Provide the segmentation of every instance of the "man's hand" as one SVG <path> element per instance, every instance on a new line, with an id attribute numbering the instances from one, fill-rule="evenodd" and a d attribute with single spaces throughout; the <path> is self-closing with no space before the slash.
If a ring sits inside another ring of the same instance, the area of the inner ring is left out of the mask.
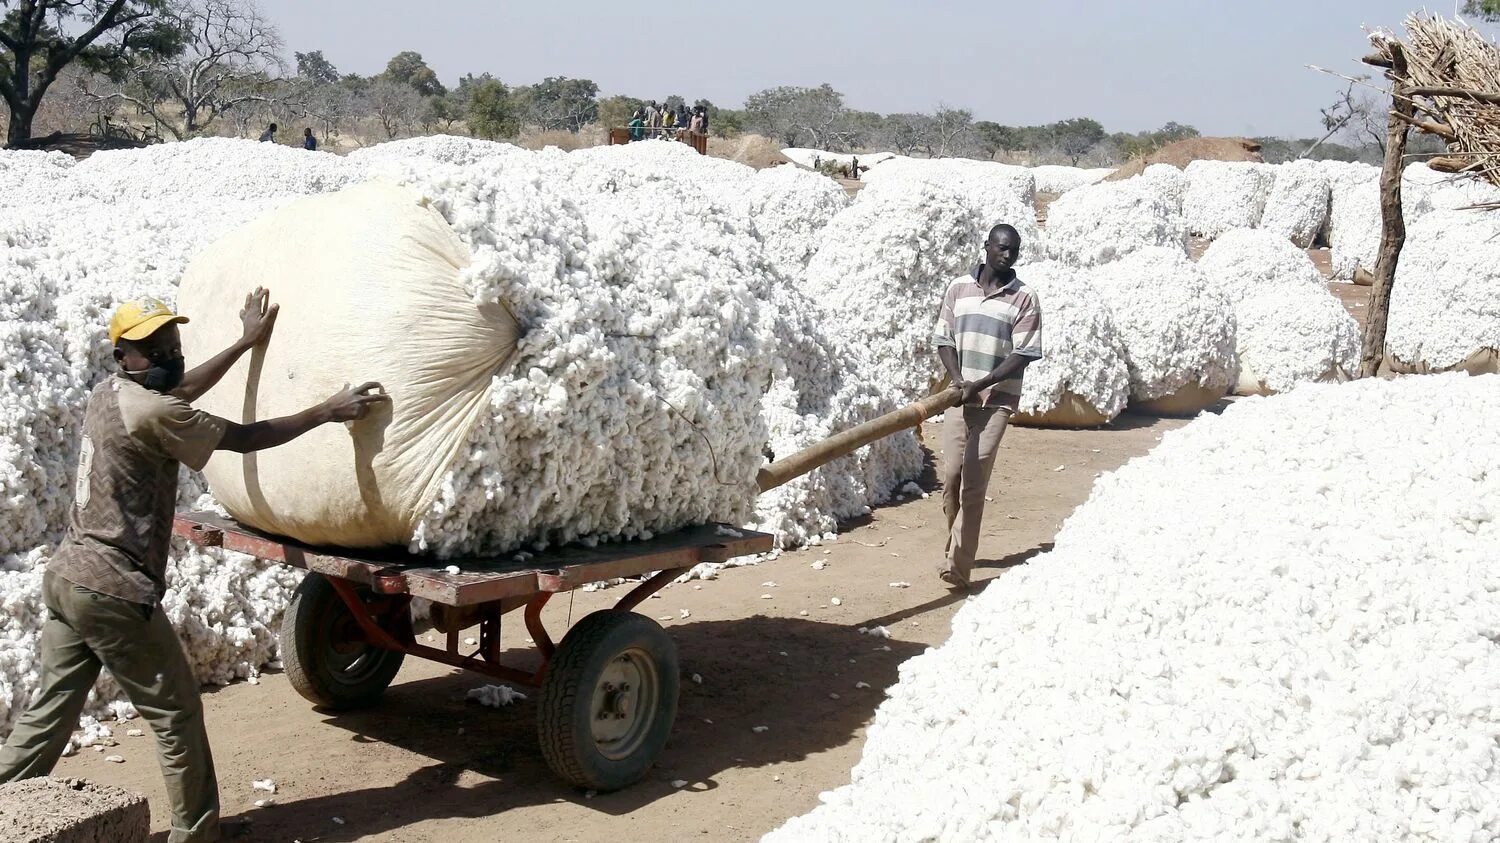
<path id="1" fill-rule="evenodd" d="M 983 388 L 979 381 L 960 383 L 962 394 L 962 405 L 969 405 L 975 402 Z"/>
<path id="2" fill-rule="evenodd" d="M 245 304 L 240 313 L 243 328 L 242 343 L 249 348 L 261 344 L 271 335 L 280 305 L 269 304 L 269 291 L 258 286 L 254 291 L 246 296 Z"/>
<path id="3" fill-rule="evenodd" d="M 328 399 L 322 406 L 330 421 L 339 422 L 353 421 L 364 418 L 375 405 L 390 402 L 391 398 L 378 382 L 367 382 L 357 387 L 347 388 Z"/>

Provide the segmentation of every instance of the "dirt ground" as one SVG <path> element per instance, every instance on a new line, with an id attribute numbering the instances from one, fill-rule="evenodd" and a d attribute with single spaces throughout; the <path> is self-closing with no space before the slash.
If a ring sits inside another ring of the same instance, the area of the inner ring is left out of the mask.
<path id="1" fill-rule="evenodd" d="M 492 841 L 521 832 L 537 841 L 753 840 L 816 805 L 818 793 L 845 783 L 863 745 L 866 727 L 902 661 L 944 641 L 964 597 L 949 591 L 934 575 L 944 538 L 940 494 L 931 465 L 921 483 L 932 495 L 896 503 L 848 526 L 832 545 L 792 552 L 760 565 L 729 570 L 715 581 L 671 585 L 639 610 L 660 620 L 679 647 L 683 680 L 676 730 L 659 763 L 647 779 L 623 792 L 590 796 L 560 783 L 547 768 L 535 738 L 535 697 L 496 711 L 465 700 L 465 692 L 488 682 L 477 675 L 410 659 L 379 706 L 352 713 L 326 714 L 313 710 L 278 673 L 204 693 L 225 815 L 251 817 L 254 841 Z M 1013 430 L 1006 435 L 993 479 L 975 585 L 1003 589 L 1005 571 L 1046 550 L 1062 521 L 1086 497 L 1096 477 L 1153 448 L 1162 433 L 1186 422 L 1124 415 L 1106 429 L 1088 431 Z M 157 842 L 165 839 L 164 794 L 151 737 L 125 737 L 129 724 L 120 724 L 117 747 L 64 759 L 56 775 L 87 777 L 148 795 Z M 618 588 L 554 599 L 546 620 L 557 639 L 568 621 L 609 605 L 626 592 Z M 514 654 L 528 652 L 519 618 L 502 635 Z M 858 627 L 887 627 L 889 641 L 860 635 Z M 251 789 L 252 780 L 274 779 L 275 796 Z M 107 763 L 107 754 L 121 754 L 125 764 Z M 937 427 L 929 426 L 927 442 L 937 442 Z"/>

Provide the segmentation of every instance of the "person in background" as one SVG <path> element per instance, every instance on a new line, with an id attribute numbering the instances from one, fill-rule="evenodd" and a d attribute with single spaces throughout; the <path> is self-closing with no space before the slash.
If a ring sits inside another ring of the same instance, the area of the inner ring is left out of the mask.
<path id="1" fill-rule="evenodd" d="M 698 106 L 701 116 L 701 133 L 707 136 L 710 132 L 710 125 L 709 114 L 706 106 Z"/>
<path id="2" fill-rule="evenodd" d="M 316 151 L 318 147 L 318 143 L 312 129 L 308 127 L 304 129 L 303 148 L 309 151 Z"/>
<path id="3" fill-rule="evenodd" d="M 259 140 L 261 142 L 275 142 L 275 136 L 278 129 L 277 124 L 273 122 L 269 124 L 267 129 L 260 135 Z"/>
<path id="4" fill-rule="evenodd" d="M 660 112 L 655 101 L 651 100 L 647 102 L 645 113 L 645 128 L 647 137 L 655 137 L 656 131 L 660 124 Z"/>
<path id="5" fill-rule="evenodd" d="M 679 104 L 676 110 L 676 125 L 681 129 L 688 130 L 691 125 L 691 118 L 688 107 L 685 102 Z"/>
<path id="6" fill-rule="evenodd" d="M 86 404 L 72 508 L 67 532 L 46 567 L 40 591 L 47 616 L 39 640 L 39 689 L 0 750 L 0 784 L 48 775 L 62 755 L 102 667 L 108 671 L 154 732 L 170 810 L 169 843 L 207 843 L 248 833 L 243 821 L 221 823 L 218 785 L 196 677 L 162 605 L 180 464 L 200 472 L 215 450 L 246 454 L 284 444 L 322 425 L 361 419 L 376 405 L 391 400 L 375 382 L 348 389 L 296 415 L 238 424 L 194 408 L 190 403 L 213 387 L 242 356 L 269 340 L 278 311 L 263 288 L 248 294 L 241 314 L 242 336 L 221 353 L 186 371 L 177 324 L 189 321 L 158 300 L 147 298 L 120 304 L 108 324 L 117 372 L 95 387 Z"/>
<path id="7" fill-rule="evenodd" d="M 691 133 L 697 135 L 705 134 L 704 127 L 704 117 L 701 107 L 695 107 L 692 113 L 689 125 Z"/>
<path id="8" fill-rule="evenodd" d="M 663 105 L 661 112 L 661 128 L 665 130 L 672 130 L 675 126 L 675 113 L 670 107 Z M 664 131 L 662 135 L 671 135 L 670 131 Z"/>
<path id="9" fill-rule="evenodd" d="M 643 110 L 637 109 L 634 113 L 629 123 L 629 135 L 631 141 L 639 141 L 644 139 L 645 135 L 645 115 Z"/>
<path id="10" fill-rule="evenodd" d="M 1042 356 L 1041 311 L 1037 294 L 1022 281 L 1013 268 L 1020 255 L 1022 242 L 1015 227 L 1002 223 L 991 228 L 984 244 L 984 261 L 950 283 L 942 300 L 933 336 L 940 360 L 952 383 L 961 389 L 962 403 L 946 411 L 943 430 L 944 444 L 943 496 L 949 532 L 945 562 L 938 566 L 938 576 L 952 588 L 962 590 L 969 587 L 992 468 L 1011 414 L 1017 411 L 1025 367 Z"/>

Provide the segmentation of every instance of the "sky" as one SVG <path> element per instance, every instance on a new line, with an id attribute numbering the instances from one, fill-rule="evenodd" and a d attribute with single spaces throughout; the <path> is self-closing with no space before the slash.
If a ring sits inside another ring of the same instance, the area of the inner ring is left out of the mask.
<path id="1" fill-rule="evenodd" d="M 1309 63 L 1354 76 L 1368 71 L 1357 60 L 1369 50 L 1363 26 L 1395 28 L 1415 6 L 1415 0 L 1030 0 L 928 0 L 922 3 L 887 0 L 761 0 L 751 3 L 650 0 L 424 0 L 259 0 L 263 10 L 279 27 L 289 51 L 320 50 L 343 73 L 375 74 L 399 50 L 419 51 L 447 85 L 465 73 L 489 72 L 508 84 L 526 84 L 551 75 L 594 79 L 604 95 L 623 94 L 660 100 L 673 93 L 738 108 L 747 94 L 772 86 L 833 84 L 849 107 L 880 112 L 929 111 L 940 104 L 970 109 L 977 119 L 1029 126 L 1079 116 L 1096 118 L 1110 131 L 1142 131 L 1173 121 L 1192 125 L 1205 135 L 1300 136 L 1320 134 L 1319 109 L 1333 101 L 1346 83 L 1308 68 Z M 1431 0 L 1431 10 L 1452 14 L 1455 0 Z"/>

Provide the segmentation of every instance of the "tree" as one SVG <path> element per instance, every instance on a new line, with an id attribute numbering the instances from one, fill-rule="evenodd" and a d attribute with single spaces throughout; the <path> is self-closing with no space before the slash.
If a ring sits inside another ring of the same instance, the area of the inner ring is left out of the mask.
<path id="1" fill-rule="evenodd" d="M 749 127 L 789 146 L 808 146 L 832 150 L 850 145 L 850 132 L 843 120 L 845 113 L 842 95 L 825 82 L 817 88 L 786 86 L 759 91 L 746 98 L 745 111 Z"/>
<path id="2" fill-rule="evenodd" d="M 1495 20 L 1500 19 L 1500 0 L 1466 0 L 1463 9 L 1463 14 L 1479 17 L 1488 20 Z"/>
<path id="3" fill-rule="evenodd" d="M 473 136 L 492 140 L 515 137 L 519 133 L 520 123 L 517 110 L 510 91 L 502 82 L 489 78 L 472 84 L 468 98 L 467 121 L 470 132 Z"/>
<path id="4" fill-rule="evenodd" d="M 402 51 L 390 59 L 383 75 L 390 80 L 410 87 L 423 97 L 445 94 L 446 89 L 438 79 L 436 74 L 426 63 L 420 53 L 413 51 Z"/>
<path id="5" fill-rule="evenodd" d="M 1079 160 L 1106 136 L 1103 126 L 1093 119 L 1080 117 L 1054 123 L 1049 128 L 1054 148 L 1069 159 L 1071 165 L 1076 166 Z"/>
<path id="6" fill-rule="evenodd" d="M 977 121 L 974 125 L 977 145 L 991 159 L 1000 151 L 1015 152 L 1026 148 L 1024 132 L 1021 128 L 1003 125 L 990 121 Z"/>
<path id="7" fill-rule="evenodd" d="M 33 120 L 47 92 L 64 68 L 75 62 L 85 69 L 119 80 L 132 62 L 144 57 L 173 55 L 182 48 L 182 34 L 164 14 L 168 0 L 0 0 L 0 9 L 6 12 L 0 19 L 0 94 L 9 112 L 7 144 L 14 145 L 31 138 Z"/>
<path id="8" fill-rule="evenodd" d="M 574 132 L 598 120 L 598 85 L 591 80 L 562 77 L 548 77 L 539 83 L 517 89 L 513 94 L 522 107 L 521 111 L 525 121 L 543 130 L 563 130 Z"/>
<path id="9" fill-rule="evenodd" d="M 599 101 L 597 109 L 597 121 L 606 128 L 627 126 L 636 111 L 644 106 L 644 100 L 623 95 L 617 95 Z"/>
<path id="10" fill-rule="evenodd" d="M 321 50 L 316 50 L 305 53 L 299 52 L 294 53 L 297 76 L 315 85 L 333 85 L 338 83 L 341 77 L 335 66 L 324 57 Z"/>
<path id="11" fill-rule="evenodd" d="M 376 117 L 388 139 L 393 139 L 407 131 L 419 121 L 424 104 L 421 96 L 410 86 L 395 81 L 382 75 L 368 85 L 363 97 L 364 110 Z"/>
<path id="12" fill-rule="evenodd" d="M 924 146 L 929 133 L 930 116 L 916 113 L 897 113 L 888 115 L 884 118 L 882 136 L 883 143 L 891 148 L 900 155 L 909 156 Z"/>
<path id="13" fill-rule="evenodd" d="M 278 31 L 260 12 L 253 0 L 179 0 L 166 15 L 177 29 L 190 34 L 183 50 L 173 56 L 148 56 L 131 66 L 132 86 L 102 96 L 131 103 L 178 139 L 197 136 L 223 114 L 251 103 L 272 104 L 276 87 L 271 80 L 282 72 L 282 43 Z M 180 112 L 182 125 L 180 129 L 175 116 Z"/>
<path id="14" fill-rule="evenodd" d="M 975 135 L 972 112 L 966 109 L 955 109 L 940 103 L 928 124 L 928 135 L 925 146 L 930 157 L 952 157 L 962 155 L 973 149 L 975 145 Z"/>

